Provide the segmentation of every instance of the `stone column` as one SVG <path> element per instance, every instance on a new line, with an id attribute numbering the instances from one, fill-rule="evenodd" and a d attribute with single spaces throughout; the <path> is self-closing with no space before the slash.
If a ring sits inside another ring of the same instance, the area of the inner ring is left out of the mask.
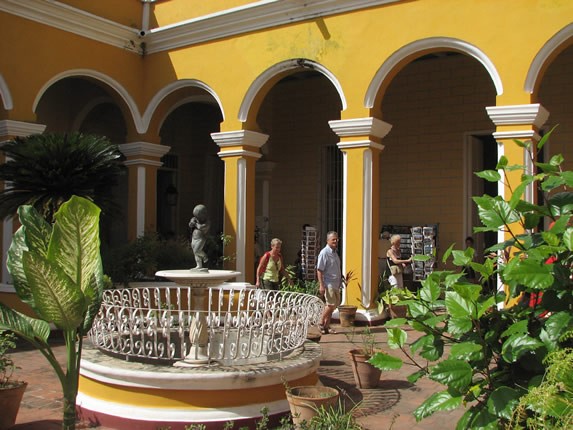
<path id="1" fill-rule="evenodd" d="M 255 218 L 255 163 L 261 156 L 260 149 L 266 142 L 269 136 L 261 133 L 246 130 L 212 133 L 211 136 L 221 149 L 218 154 L 225 163 L 224 210 L 224 232 L 232 237 L 232 242 L 225 250 L 225 256 L 234 258 L 234 268 L 242 274 L 237 281 L 254 282 L 254 240 Z"/>
<path id="2" fill-rule="evenodd" d="M 45 130 L 46 126 L 42 124 L 10 120 L 0 120 L 0 145 L 5 142 L 17 137 L 23 137 L 35 134 L 41 134 Z M 11 244 L 13 234 L 17 228 L 17 222 L 15 226 L 14 219 L 8 219 L 3 221 L 1 235 L 2 253 L 1 282 L 3 286 L 11 281 L 6 266 L 6 262 L 7 252 Z M 2 153 L 0 162 L 4 162 Z M 8 184 L 2 184 L 3 188 Z M 9 288 L 13 291 L 11 285 Z"/>
<path id="3" fill-rule="evenodd" d="M 498 159 L 503 155 L 508 158 L 508 165 L 525 165 L 525 173 L 531 173 L 533 169 L 532 154 L 534 162 L 536 157 L 535 148 L 531 152 L 513 143 L 514 139 L 525 141 L 531 140 L 534 144 L 540 140 L 539 130 L 548 119 L 550 113 L 540 104 L 523 104 L 521 105 L 511 105 L 486 107 L 487 113 L 496 126 L 496 131 L 492 134 L 498 143 Z M 520 182 L 520 178 L 523 171 L 516 170 L 507 173 L 507 180 L 514 190 Z M 498 184 L 498 194 L 507 200 L 511 198 L 511 190 L 504 181 Z M 523 199 L 529 202 L 536 203 L 536 195 L 533 184 L 525 190 Z M 498 231 L 498 242 L 501 243 L 510 237 L 509 233 Z M 514 234 L 524 233 L 520 225 L 516 223 L 512 228 Z M 498 290 L 503 291 L 504 287 L 500 280 L 498 280 Z M 513 303 L 506 303 L 507 306 Z"/>
<path id="4" fill-rule="evenodd" d="M 368 319 L 376 319 L 377 309 L 372 309 L 377 293 L 377 243 L 379 232 L 379 211 L 380 193 L 379 156 L 384 147 L 381 143 L 382 138 L 390 131 L 391 125 L 373 117 L 329 121 L 330 128 L 341 138 L 338 146 L 343 152 L 344 189 L 343 194 L 343 235 L 342 239 L 344 260 L 343 265 L 343 272 L 353 271 L 356 280 L 352 282 L 346 292 L 345 303 L 362 307 L 361 313 Z"/>
<path id="5" fill-rule="evenodd" d="M 133 240 L 147 232 L 156 232 L 157 195 L 157 170 L 162 164 L 160 160 L 162 156 L 169 152 L 170 147 L 146 142 L 133 142 L 119 145 L 120 151 L 128 158 L 124 163 L 128 168 L 128 239 Z"/>

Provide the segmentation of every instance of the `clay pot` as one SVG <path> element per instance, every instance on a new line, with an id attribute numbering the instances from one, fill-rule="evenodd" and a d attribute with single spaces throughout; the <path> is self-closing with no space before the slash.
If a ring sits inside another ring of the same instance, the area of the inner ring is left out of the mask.
<path id="1" fill-rule="evenodd" d="M 320 408 L 332 408 L 337 406 L 339 397 L 339 392 L 334 388 L 323 386 L 301 386 L 289 388 L 286 392 L 287 400 L 288 400 L 295 427 L 299 428 L 303 421 L 310 422 Z"/>
<path id="2" fill-rule="evenodd" d="M 15 425 L 16 419 L 24 393 L 27 387 L 27 383 L 21 382 L 13 386 L 5 388 L 0 388 L 0 412 L 0 430 L 7 429 Z"/>
<path id="3" fill-rule="evenodd" d="M 349 352 L 351 359 L 351 363 L 356 384 L 360 388 L 377 388 L 381 374 L 381 370 L 366 361 L 371 357 L 369 355 L 365 355 L 361 349 L 354 349 Z"/>
<path id="4" fill-rule="evenodd" d="M 354 325 L 355 318 L 357 307 L 352 305 L 342 305 L 338 307 L 340 321 L 341 327 L 350 327 Z"/>

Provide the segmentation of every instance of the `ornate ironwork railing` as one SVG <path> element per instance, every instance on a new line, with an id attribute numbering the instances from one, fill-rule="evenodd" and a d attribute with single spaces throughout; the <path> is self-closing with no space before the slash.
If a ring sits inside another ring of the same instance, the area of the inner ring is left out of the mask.
<path id="1" fill-rule="evenodd" d="M 195 303 L 197 296 L 192 290 L 197 287 L 171 286 L 128 288 L 105 291 L 101 308 L 89 333 L 90 341 L 102 351 L 134 361 L 173 363 L 184 359 L 192 350 L 190 337 L 195 319 L 205 321 L 208 336 L 206 348 L 209 360 L 225 365 L 252 364 L 281 358 L 302 346 L 305 342 L 309 326 L 318 324 L 324 304 L 317 297 L 306 294 L 255 289 L 250 287 L 223 284 L 218 287 L 206 288 L 202 303 Z"/>

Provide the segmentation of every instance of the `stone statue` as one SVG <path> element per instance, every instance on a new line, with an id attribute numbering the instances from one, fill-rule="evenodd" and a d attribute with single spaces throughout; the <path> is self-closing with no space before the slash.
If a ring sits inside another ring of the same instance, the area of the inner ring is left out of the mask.
<path id="1" fill-rule="evenodd" d="M 203 271 L 208 271 L 208 269 L 202 266 L 208 262 L 207 254 L 203 251 L 210 225 L 208 218 L 207 209 L 204 205 L 200 204 L 194 208 L 192 217 L 189 222 L 189 226 L 191 230 L 191 245 L 196 261 L 196 267 L 190 270 Z"/>

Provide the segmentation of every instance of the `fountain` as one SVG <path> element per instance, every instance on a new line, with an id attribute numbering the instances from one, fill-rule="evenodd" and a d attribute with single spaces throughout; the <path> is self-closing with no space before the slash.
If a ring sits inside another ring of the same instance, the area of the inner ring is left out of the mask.
<path id="1" fill-rule="evenodd" d="M 203 424 L 209 429 L 222 429 L 229 420 L 240 426 L 251 425 L 261 414 L 263 407 L 267 408 L 271 421 L 278 422 L 279 418 L 289 412 L 283 384 L 285 380 L 290 386 L 317 384 L 321 349 L 317 343 L 306 341 L 308 327 L 318 323 L 323 305 L 318 297 L 292 292 L 261 290 L 245 283 L 223 282 L 238 276 L 239 272 L 225 271 L 166 270 L 156 274 L 174 281 L 149 287 L 129 288 L 105 291 L 102 305 L 89 336 L 90 342 L 84 346 L 77 403 L 81 417 L 111 428 L 155 430 L 164 426 L 174 430 L 184 430 L 186 425 Z"/>

